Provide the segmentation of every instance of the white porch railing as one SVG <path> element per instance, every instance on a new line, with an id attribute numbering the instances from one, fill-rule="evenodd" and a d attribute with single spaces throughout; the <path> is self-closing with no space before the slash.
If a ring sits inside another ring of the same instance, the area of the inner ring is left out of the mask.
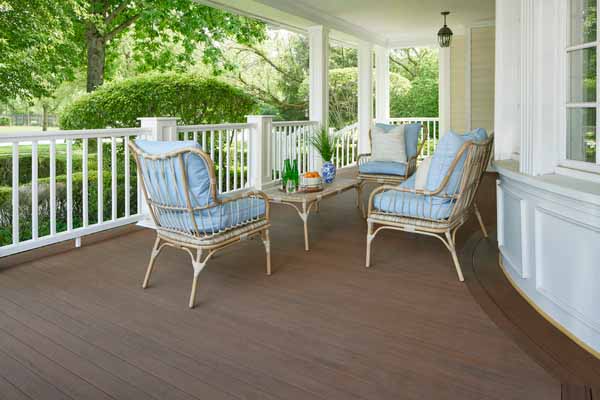
<path id="1" fill-rule="evenodd" d="M 436 147 L 440 137 L 439 126 L 439 118 L 423 118 L 420 117 L 416 118 L 390 118 L 390 124 L 406 124 L 419 123 L 427 127 L 427 137 L 423 149 L 421 153 L 421 157 L 426 157 L 432 155 Z M 423 138 L 422 136 L 424 131 L 422 131 L 420 143 Z"/>
<path id="2" fill-rule="evenodd" d="M 127 146 L 128 141 L 141 136 L 156 140 L 194 140 L 208 153 L 215 163 L 219 192 L 224 193 L 255 186 L 259 187 L 281 178 L 284 160 L 288 158 L 297 160 L 300 174 L 320 166 L 320 157 L 309 141 L 320 125 L 314 121 L 272 122 L 271 117 L 249 117 L 248 123 L 207 125 L 176 126 L 176 118 L 143 118 L 142 128 L 39 132 L 0 135 L 0 156 L 8 161 L 0 172 L 0 257 L 75 238 L 77 246 L 82 236 L 139 221 L 144 208 L 134 162 Z M 337 131 L 334 162 L 339 169 L 354 165 L 358 154 L 358 125 L 354 124 Z M 393 118 L 391 123 L 410 123 L 419 122 L 428 126 L 429 132 L 423 156 L 431 155 L 439 137 L 438 118 Z"/>
<path id="3" fill-rule="evenodd" d="M 345 127 L 338 131 L 334 132 L 336 140 L 334 159 L 334 163 L 338 169 L 354 165 L 356 163 L 358 155 L 358 138 L 359 136 L 358 123 L 356 123 Z"/>
<path id="4" fill-rule="evenodd" d="M 139 220 L 140 204 L 140 192 L 134 165 L 127 146 L 128 140 L 151 133 L 148 129 L 133 128 L 128 129 L 76 130 L 72 131 L 36 132 L 0 135 L 0 149 L 11 149 L 12 165 L 9 202 L 7 189 L 0 198 L 0 234 L 4 243 L 11 243 L 0 247 L 0 257 L 70 239 L 79 239 L 85 235 L 131 223 Z M 20 168 L 26 169 L 26 173 L 20 175 Z M 57 172 L 57 159 L 61 167 Z M 105 158 L 105 151 L 111 156 Z"/>
<path id="5" fill-rule="evenodd" d="M 197 125 L 187 126 L 180 126 L 176 128 L 178 140 L 192 140 L 200 144 L 202 149 L 209 154 L 215 165 L 219 192 L 224 193 L 245 188 L 250 185 L 250 164 L 249 160 L 250 150 L 250 135 L 253 128 L 253 124 L 240 124 Z"/>
<path id="6" fill-rule="evenodd" d="M 314 135 L 320 124 L 314 121 L 287 121 L 285 122 L 273 122 L 271 134 L 271 161 L 272 179 L 275 180 L 281 179 L 285 160 L 288 159 L 297 160 L 299 172 L 303 173 L 308 171 L 314 169 L 317 164 L 318 155 L 314 148 L 310 143 L 310 137 Z"/>

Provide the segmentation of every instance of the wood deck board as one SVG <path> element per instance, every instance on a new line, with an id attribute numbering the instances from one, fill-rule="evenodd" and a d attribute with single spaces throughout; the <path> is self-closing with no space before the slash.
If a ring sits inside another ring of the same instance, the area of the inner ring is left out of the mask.
<path id="1" fill-rule="evenodd" d="M 10 374 L 0 367 L 0 398 L 11 391 L 26 398 L 83 398 L 86 392 L 88 398 L 319 399 L 560 399 L 561 385 L 538 365 L 485 315 L 464 284 L 458 282 L 448 253 L 437 239 L 384 231 L 373 244 L 373 267 L 364 269 L 365 224 L 355 206 L 355 193 L 349 192 L 322 201 L 320 214 L 310 215 L 311 252 L 304 252 L 302 227 L 294 210 L 273 206 L 272 250 L 273 276 L 264 275 L 264 250 L 259 242 L 245 242 L 218 254 L 201 274 L 196 310 L 186 308 L 193 273 L 187 254 L 170 248 L 159 256 L 149 290 L 140 288 L 153 240 L 151 231 L 136 232 L 61 254 L 43 258 L 0 271 L 0 360 L 2 365 L 13 366 Z M 492 226 L 494 215 L 494 177 L 487 177 L 479 205 Z M 477 228 L 473 220 L 458 237 L 461 241 Z M 19 348 L 28 350 L 15 359 Z"/>

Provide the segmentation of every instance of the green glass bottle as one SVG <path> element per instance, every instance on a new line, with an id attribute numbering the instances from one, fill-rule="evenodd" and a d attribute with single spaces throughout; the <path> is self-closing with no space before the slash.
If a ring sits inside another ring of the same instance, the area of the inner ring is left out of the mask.
<path id="1" fill-rule="evenodd" d="M 283 169 L 281 179 L 282 177 L 282 187 L 284 191 L 285 191 L 287 187 L 287 183 L 291 176 L 292 168 L 290 159 L 286 159 L 284 162 L 284 167 Z"/>
<path id="2" fill-rule="evenodd" d="M 293 180 L 296 190 L 300 189 L 299 188 L 299 175 L 298 164 L 298 160 L 293 160 L 291 176 L 292 181 Z"/>

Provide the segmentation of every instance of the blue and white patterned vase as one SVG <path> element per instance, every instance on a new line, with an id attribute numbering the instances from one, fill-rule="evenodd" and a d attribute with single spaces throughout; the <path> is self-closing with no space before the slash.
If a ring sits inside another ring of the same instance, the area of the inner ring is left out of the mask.
<path id="1" fill-rule="evenodd" d="M 322 175 L 323 181 L 325 184 L 329 184 L 333 182 L 336 176 L 336 167 L 332 162 L 328 161 L 323 163 L 322 170 Z"/>

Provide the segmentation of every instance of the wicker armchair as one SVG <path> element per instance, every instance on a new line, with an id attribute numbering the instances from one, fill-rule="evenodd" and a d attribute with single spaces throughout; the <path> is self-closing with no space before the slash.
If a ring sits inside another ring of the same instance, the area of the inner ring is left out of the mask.
<path id="1" fill-rule="evenodd" d="M 247 238 L 260 236 L 265 247 L 267 275 L 271 275 L 269 231 L 270 223 L 268 198 L 263 192 L 252 190 L 238 192 L 234 194 L 218 195 L 213 163 L 209 156 L 205 153 L 193 142 L 159 142 L 138 141 L 128 143 L 138 167 L 138 176 L 157 234 L 142 287 L 147 289 L 157 256 L 166 245 L 186 251 L 191 257 L 193 269 L 193 282 L 188 307 L 194 308 L 199 273 L 216 252 Z M 167 152 L 160 152 L 160 143 L 167 147 Z"/>
<path id="2" fill-rule="evenodd" d="M 399 172 L 395 174 L 387 173 L 369 173 L 361 172 L 362 167 L 366 164 L 372 161 L 371 157 L 372 157 L 371 153 L 366 153 L 358 155 L 357 160 L 357 164 L 359 171 L 357 178 L 360 180 L 361 189 L 367 183 L 375 183 L 381 185 L 397 185 L 405 181 L 411 176 L 413 175 L 417 167 L 417 159 L 421 153 L 428 136 L 428 129 L 426 125 L 420 125 L 420 130 L 422 133 L 422 140 L 417 143 L 417 147 L 413 151 L 407 162 Z M 369 130 L 369 140 L 372 141 L 372 132 Z M 364 216 L 364 207 L 359 205 L 363 211 L 363 218 Z"/>
<path id="3" fill-rule="evenodd" d="M 493 143 L 493 134 L 487 140 L 480 142 L 468 141 L 464 143 L 456 155 L 447 172 L 437 189 L 429 191 L 400 186 L 382 186 L 373 191 L 369 199 L 366 256 L 366 268 L 370 267 L 371 244 L 377 234 L 386 229 L 417 233 L 436 237 L 441 240 L 450 252 L 460 281 L 464 281 L 463 275 L 457 255 L 455 238 L 457 230 L 466 222 L 471 212 L 475 213 L 485 237 L 488 237 L 480 214 L 474 202 L 481 180 L 490 160 Z"/>

